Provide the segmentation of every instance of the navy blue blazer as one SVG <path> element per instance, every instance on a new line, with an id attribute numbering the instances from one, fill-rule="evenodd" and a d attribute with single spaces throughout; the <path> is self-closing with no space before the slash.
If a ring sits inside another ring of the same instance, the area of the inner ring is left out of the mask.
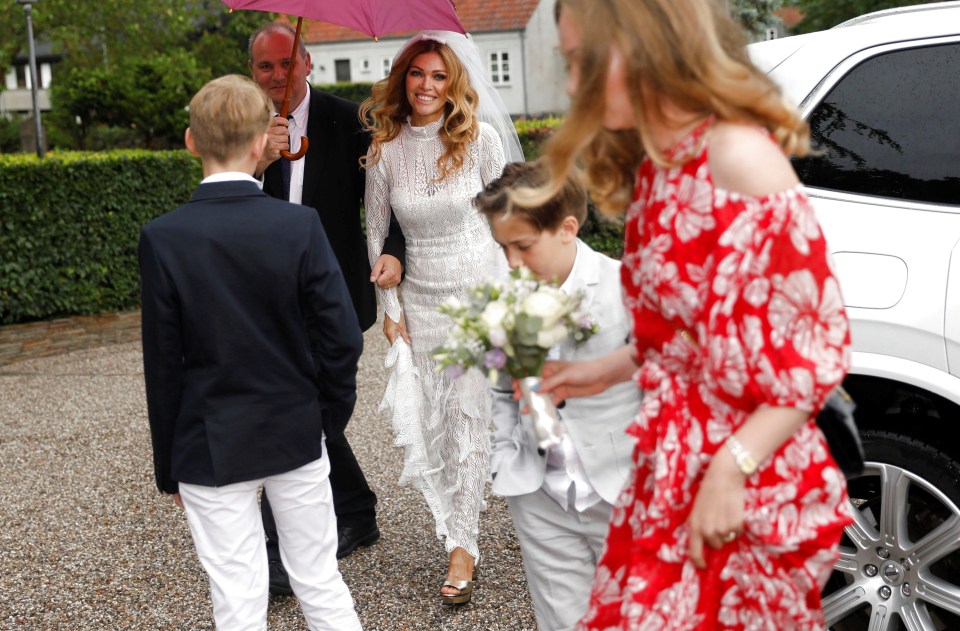
<path id="1" fill-rule="evenodd" d="M 356 402 L 356 367 L 362 348 L 362 334 L 341 272 L 315 210 L 269 197 L 250 181 L 200 184 L 187 204 L 150 222 L 141 230 L 139 260 L 142 288 L 142 327 L 145 380 L 157 486 L 162 492 L 177 492 L 179 482 L 217 487 L 293 470 L 322 456 L 322 429 L 331 434 L 342 432 Z"/>
<path id="2" fill-rule="evenodd" d="M 377 319 L 377 304 L 373 285 L 370 281 L 370 267 L 360 211 L 365 191 L 365 170 L 360 167 L 359 159 L 367 154 L 370 138 L 358 119 L 358 104 L 309 87 L 311 96 L 307 129 L 310 147 L 304 157 L 304 180 L 302 204 L 316 209 L 341 268 L 362 329 L 367 330 Z M 403 233 L 393 217 L 383 251 L 396 257 L 405 265 L 405 247 Z M 282 189 L 282 176 L 278 159 L 264 171 L 264 192 L 270 195 Z"/>

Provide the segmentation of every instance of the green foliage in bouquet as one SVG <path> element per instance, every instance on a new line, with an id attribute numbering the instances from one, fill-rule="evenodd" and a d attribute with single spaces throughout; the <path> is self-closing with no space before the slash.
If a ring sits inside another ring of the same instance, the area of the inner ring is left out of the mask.
<path id="1" fill-rule="evenodd" d="M 438 370 L 445 370 L 451 378 L 456 378 L 472 366 L 485 372 L 491 381 L 497 381 L 502 371 L 514 379 L 540 375 L 549 349 L 569 338 L 578 346 L 598 331 L 598 326 L 587 312 L 579 310 L 583 294 L 568 295 L 553 284 L 538 280 L 528 268 L 521 267 L 512 271 L 506 283 L 492 282 L 469 288 L 464 299 L 450 298 L 439 307 L 439 311 L 450 316 L 454 320 L 445 343 L 433 351 L 433 358 L 439 362 Z"/>

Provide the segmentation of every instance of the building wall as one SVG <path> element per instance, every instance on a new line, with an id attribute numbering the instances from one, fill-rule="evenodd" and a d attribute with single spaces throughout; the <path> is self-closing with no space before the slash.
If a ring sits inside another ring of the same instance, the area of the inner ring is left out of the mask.
<path id="1" fill-rule="evenodd" d="M 554 56 L 556 36 L 551 17 L 550 27 L 553 34 L 554 44 L 542 43 L 543 37 L 539 34 L 535 38 L 536 47 L 528 44 L 529 37 L 520 31 L 485 32 L 472 35 L 477 45 L 488 79 L 491 79 L 492 67 L 491 55 L 496 54 L 501 81 L 494 84 L 511 115 L 518 116 L 527 115 L 533 112 L 557 111 L 549 96 L 538 95 L 536 108 L 531 110 L 531 101 L 535 97 L 526 82 L 533 80 L 538 88 L 555 92 L 555 80 L 537 75 L 551 64 L 541 61 L 543 56 Z M 355 82 L 373 82 L 385 77 L 385 64 L 389 64 L 405 42 L 407 38 L 384 38 L 377 42 L 372 40 L 306 44 L 313 66 L 310 81 L 315 84 L 336 83 L 336 62 L 349 63 L 350 73 L 349 80 Z M 562 65 L 554 64 L 560 72 L 562 78 Z M 501 64 L 505 53 L 506 65 Z M 534 65 L 531 72 L 531 55 Z M 537 46 L 547 46 L 542 51 Z"/>
<path id="2" fill-rule="evenodd" d="M 554 2 L 541 1 L 531 17 L 524 35 L 524 54 L 526 81 L 528 94 L 527 114 L 535 117 L 547 114 L 562 113 L 569 107 L 569 99 L 565 93 L 566 78 L 563 59 L 558 50 L 559 42 L 553 11 Z"/>
<path id="3" fill-rule="evenodd" d="M 23 65 L 9 69 L 5 77 L 5 90 L 0 91 L 0 115 L 5 116 L 16 114 L 32 114 L 33 110 L 32 91 L 31 92 L 32 80 L 29 67 Z M 48 62 L 39 62 L 38 67 L 41 77 L 41 86 L 38 90 L 38 101 L 41 111 L 49 111 L 51 107 L 49 89 L 52 79 L 52 64 Z"/>

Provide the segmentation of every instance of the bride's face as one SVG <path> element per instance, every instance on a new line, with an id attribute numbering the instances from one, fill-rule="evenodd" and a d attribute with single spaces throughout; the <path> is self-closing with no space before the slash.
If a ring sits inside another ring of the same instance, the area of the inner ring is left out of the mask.
<path id="1" fill-rule="evenodd" d="M 413 59 L 407 71 L 406 80 L 406 91 L 408 100 L 412 110 L 411 119 L 411 124 L 415 126 L 423 126 L 439 120 L 443 114 L 448 86 L 448 78 L 447 69 L 441 55 L 433 50 L 421 54 Z"/>

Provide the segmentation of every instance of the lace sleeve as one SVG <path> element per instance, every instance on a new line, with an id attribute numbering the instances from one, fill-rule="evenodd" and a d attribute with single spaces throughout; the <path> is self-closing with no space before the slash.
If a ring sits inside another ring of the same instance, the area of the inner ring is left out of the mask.
<path id="1" fill-rule="evenodd" d="M 391 213 L 389 198 L 389 187 L 384 159 L 381 159 L 372 169 L 367 172 L 364 198 L 366 217 L 366 229 L 368 253 L 371 266 L 376 262 L 382 252 L 389 228 Z M 382 289 L 375 287 L 380 304 L 389 318 L 395 322 L 400 322 L 400 305 L 396 288 Z"/>
<path id="2" fill-rule="evenodd" d="M 480 123 L 479 145 L 480 173 L 484 187 L 502 174 L 505 165 L 504 150 L 500 137 L 493 127 L 485 123 Z"/>

